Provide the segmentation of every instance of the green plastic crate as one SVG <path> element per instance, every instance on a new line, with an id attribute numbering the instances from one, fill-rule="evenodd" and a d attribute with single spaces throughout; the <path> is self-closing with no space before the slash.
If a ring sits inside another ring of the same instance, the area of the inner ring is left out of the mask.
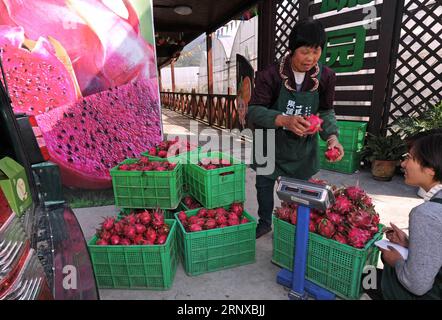
<path id="1" fill-rule="evenodd" d="M 136 163 L 138 159 L 127 159 L 109 171 L 112 177 L 112 179 L 115 201 L 115 206 L 123 208 L 150 208 L 173 209 L 177 208 L 182 198 L 182 166 L 179 162 L 173 171 L 124 171 L 118 170 L 119 165 Z M 160 161 L 166 161 L 165 159 Z"/>
<path id="2" fill-rule="evenodd" d="M 133 289 L 166 290 L 171 288 L 175 276 L 179 258 L 176 238 L 177 234 L 177 228 L 175 220 L 168 219 L 164 221 L 170 226 L 170 231 L 165 245 L 143 245 L 121 246 L 103 246 L 95 245 L 97 238 L 95 235 L 88 243 L 88 247 L 98 288 Z"/>
<path id="3" fill-rule="evenodd" d="M 246 165 L 242 163 L 238 160 L 226 154 L 219 152 L 212 152 L 210 153 L 201 153 L 198 155 L 199 159 L 206 158 L 216 158 L 229 160 L 233 166 L 210 170 L 206 170 L 196 164 L 192 164 L 188 165 L 188 176 L 187 174 L 189 193 L 206 208 L 210 209 L 232 204 L 234 202 L 245 202 L 245 185 Z"/>
<path id="4" fill-rule="evenodd" d="M 361 151 L 364 145 L 364 141 L 366 133 L 367 122 L 348 121 L 337 121 L 338 127 L 339 136 L 339 140 L 343 147 L 346 153 Z M 326 142 L 319 138 L 319 146 L 326 149 Z"/>
<path id="5" fill-rule="evenodd" d="M 318 156 L 320 160 L 320 168 L 323 169 L 344 173 L 351 174 L 359 170 L 360 166 L 361 158 L 361 151 L 357 151 L 357 152 L 345 150 L 344 157 L 340 161 L 336 162 L 328 162 L 324 154 L 327 149 L 324 147 L 320 147 L 318 150 L 319 154 Z"/>
<path id="6" fill-rule="evenodd" d="M 249 223 L 197 232 L 187 232 L 178 218 L 178 213 L 175 214 L 178 225 L 178 230 L 177 234 L 179 251 L 184 267 L 186 273 L 192 276 L 239 266 L 249 264 L 255 262 L 256 244 L 256 219 L 244 211 L 244 216 L 251 221 Z M 187 217 L 196 215 L 199 209 L 186 211 Z"/>
<path id="7" fill-rule="evenodd" d="M 309 232 L 308 252 L 306 272 L 306 278 L 311 281 L 333 292 L 337 295 L 345 299 L 359 299 L 362 293 L 361 288 L 361 283 L 364 267 L 367 265 L 372 265 L 376 267 L 379 259 L 379 249 L 373 244 L 382 238 L 382 225 L 380 225 L 380 230 L 366 245 L 363 249 L 358 249 L 321 236 L 314 233 Z M 272 261 L 278 265 L 289 270 L 293 270 L 293 263 L 296 228 L 297 227 L 278 218 L 273 215 L 272 218 L 274 226 Z"/>

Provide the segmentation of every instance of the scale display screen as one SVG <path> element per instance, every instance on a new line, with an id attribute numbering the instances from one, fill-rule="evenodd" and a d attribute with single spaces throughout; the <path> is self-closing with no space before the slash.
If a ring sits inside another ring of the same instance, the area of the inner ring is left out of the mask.
<path id="1" fill-rule="evenodd" d="M 326 210 L 334 201 L 334 196 L 330 186 L 314 184 L 310 182 L 291 178 L 281 177 L 278 181 L 277 193 L 280 199 L 288 202 L 292 202 L 320 210 Z"/>

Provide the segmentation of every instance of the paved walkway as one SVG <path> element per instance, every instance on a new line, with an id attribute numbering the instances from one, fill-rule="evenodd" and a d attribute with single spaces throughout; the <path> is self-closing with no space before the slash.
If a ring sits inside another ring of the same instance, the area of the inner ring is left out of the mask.
<path id="1" fill-rule="evenodd" d="M 100 290 L 101 299 L 201 299 L 206 300 L 239 299 L 286 300 L 288 291 L 276 283 L 276 276 L 280 269 L 270 262 L 272 255 L 272 232 L 257 240 L 256 245 L 256 263 L 231 269 L 190 277 L 186 275 L 181 264 L 179 265 L 172 288 L 167 291 L 127 290 Z M 387 224 L 391 221 L 403 228 L 408 226 L 408 216 L 410 209 L 424 201 L 416 196 L 416 189 L 405 185 L 402 176 L 395 176 L 391 182 L 379 182 L 372 179 L 370 172 L 364 171 L 350 175 L 321 170 L 316 177 L 338 185 L 354 185 L 359 184 L 372 198 L 383 224 Z M 163 110 L 163 127 L 165 135 L 171 134 L 178 135 L 187 135 L 195 137 L 197 133 L 209 128 L 199 122 L 198 129 L 191 126 L 188 118 L 168 110 Z M 112 207 L 105 207 L 78 209 L 74 210 L 87 239 L 91 238 L 102 217 L 117 214 L 117 208 Z M 255 188 L 255 172 L 247 168 L 246 183 L 246 196 L 245 209 L 257 218 L 257 204 Z M 248 142 L 241 142 L 236 136 L 231 136 L 233 141 L 241 146 L 241 150 L 233 150 L 241 152 L 248 148 Z M 231 147 L 223 146 L 223 150 L 231 150 Z M 280 205 L 275 194 L 275 204 Z M 220 130 L 211 129 L 220 134 Z M 364 294 L 361 299 L 368 299 Z M 206 137 L 208 132 L 202 132 Z"/>

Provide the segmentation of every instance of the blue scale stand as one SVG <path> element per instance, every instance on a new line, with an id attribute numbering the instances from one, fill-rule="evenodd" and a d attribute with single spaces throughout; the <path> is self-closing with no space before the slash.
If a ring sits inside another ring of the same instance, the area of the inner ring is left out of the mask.
<path id="1" fill-rule="evenodd" d="M 329 186 L 315 184 L 306 181 L 282 177 L 278 178 L 278 186 L 277 193 L 279 198 L 284 201 L 298 204 L 296 235 L 294 254 L 293 272 L 283 268 L 277 275 L 277 283 L 291 289 L 288 295 L 290 300 L 307 300 L 310 295 L 317 300 L 335 300 L 335 294 L 313 283 L 305 278 L 307 260 L 310 214 L 312 208 L 320 210 L 324 210 L 334 203 L 334 194 Z"/>

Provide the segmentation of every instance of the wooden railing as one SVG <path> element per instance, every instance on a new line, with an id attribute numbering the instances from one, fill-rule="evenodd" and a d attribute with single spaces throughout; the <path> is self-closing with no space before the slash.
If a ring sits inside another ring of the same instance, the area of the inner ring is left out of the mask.
<path id="1" fill-rule="evenodd" d="M 240 128 L 237 109 L 236 96 L 234 95 L 211 94 L 189 93 L 161 92 L 161 106 L 180 113 L 196 120 L 199 120 L 204 122 L 211 126 L 215 126 L 228 129 Z"/>

